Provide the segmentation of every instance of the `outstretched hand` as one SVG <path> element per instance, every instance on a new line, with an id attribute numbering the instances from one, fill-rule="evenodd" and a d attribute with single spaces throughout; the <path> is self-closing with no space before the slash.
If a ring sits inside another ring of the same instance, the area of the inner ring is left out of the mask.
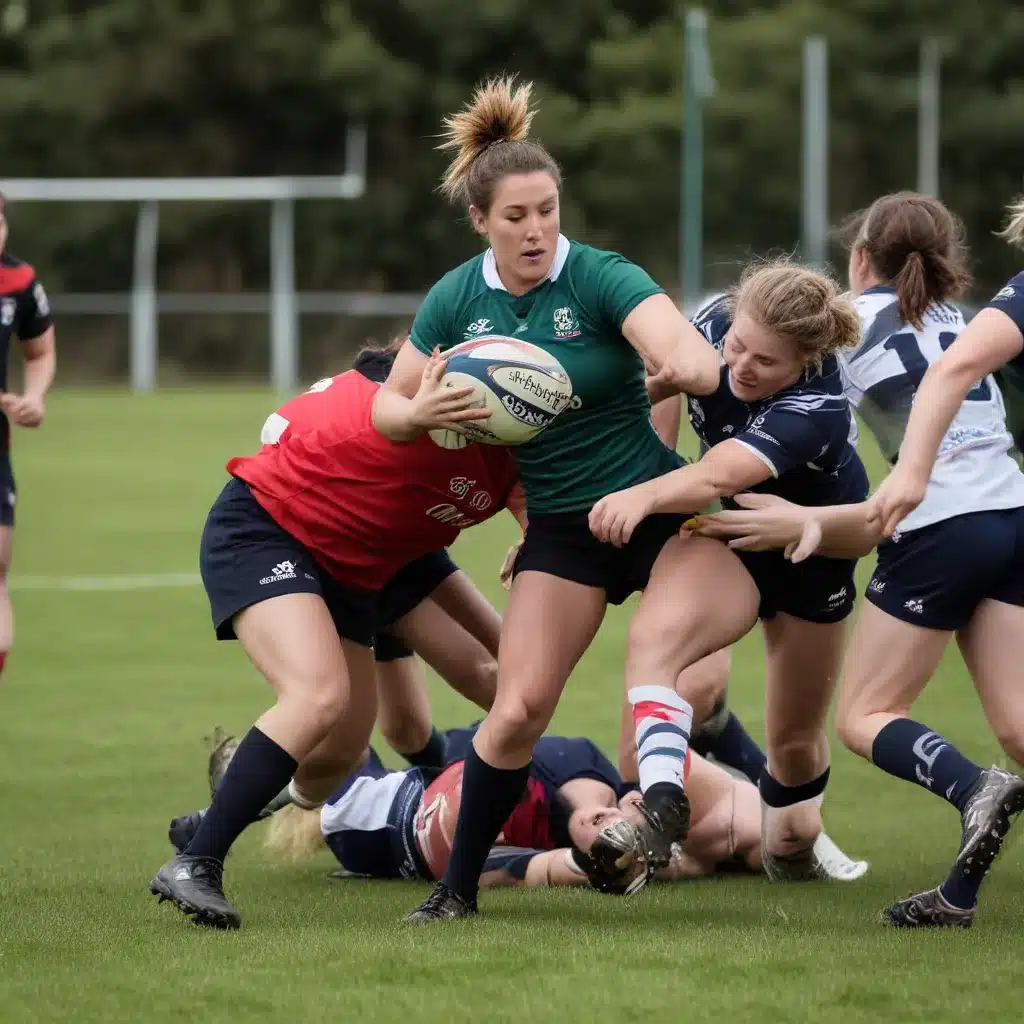
<path id="1" fill-rule="evenodd" d="M 822 543 L 822 527 L 812 508 L 796 505 L 775 495 L 755 493 L 738 494 L 732 499 L 741 508 L 696 517 L 684 524 L 683 530 L 725 541 L 733 550 L 761 551 L 782 549 L 787 559 L 798 563 L 813 555 Z"/>

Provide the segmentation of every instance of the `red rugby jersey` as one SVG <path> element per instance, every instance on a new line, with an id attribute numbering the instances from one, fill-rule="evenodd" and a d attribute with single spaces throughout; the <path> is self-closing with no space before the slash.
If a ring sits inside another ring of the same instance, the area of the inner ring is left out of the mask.
<path id="1" fill-rule="evenodd" d="M 228 473 L 248 483 L 257 501 L 281 527 L 309 549 L 324 569 L 345 585 L 362 590 L 379 590 L 407 562 L 453 543 L 461 529 L 483 521 L 505 507 L 518 475 L 509 449 L 475 443 L 458 450 L 442 449 L 424 435 L 409 443 L 391 442 L 372 426 L 372 405 L 379 386 L 354 370 L 321 381 L 267 418 L 261 437 L 263 445 L 256 455 L 232 458 L 227 464 Z"/>

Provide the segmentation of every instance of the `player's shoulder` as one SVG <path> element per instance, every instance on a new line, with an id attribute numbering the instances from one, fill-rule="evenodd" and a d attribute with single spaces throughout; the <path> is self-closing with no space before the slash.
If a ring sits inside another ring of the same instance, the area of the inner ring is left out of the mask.
<path id="1" fill-rule="evenodd" d="M 481 290 L 484 285 L 483 267 L 486 254 L 480 253 L 452 269 L 442 276 L 430 289 L 430 295 L 448 300 Z"/>
<path id="2" fill-rule="evenodd" d="M 15 255 L 5 251 L 0 256 L 0 292 L 8 294 L 26 289 L 35 280 L 35 270 L 33 266 Z"/>
<path id="3" fill-rule="evenodd" d="M 1000 291 L 996 294 L 995 298 L 1008 298 L 1016 296 L 1024 296 L 1024 271 L 1017 273 L 1009 279 Z"/>
<path id="4" fill-rule="evenodd" d="M 850 409 L 845 395 L 843 371 L 836 356 L 830 354 L 823 359 L 821 365 L 809 367 L 799 381 L 780 392 L 769 401 L 769 407 L 777 411 L 786 411 L 811 415 L 823 413 L 845 413 Z"/>

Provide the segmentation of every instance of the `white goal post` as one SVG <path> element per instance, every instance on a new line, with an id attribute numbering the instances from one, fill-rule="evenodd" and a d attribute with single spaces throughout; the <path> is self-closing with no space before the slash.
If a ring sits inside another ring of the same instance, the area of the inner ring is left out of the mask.
<path id="1" fill-rule="evenodd" d="M 134 392 L 151 392 L 156 386 L 158 360 L 157 299 L 156 277 L 160 203 L 179 201 L 263 201 L 271 204 L 270 233 L 271 283 L 270 304 L 271 383 L 280 392 L 294 391 L 299 377 L 298 307 L 296 299 L 294 264 L 294 201 L 306 199 L 358 199 L 366 191 L 366 125 L 356 123 L 346 130 L 345 170 L 341 175 L 256 177 L 21 179 L 0 180 L 0 190 L 9 200 L 19 202 L 121 201 L 138 203 L 139 209 L 136 227 L 130 312 L 131 384 Z"/>

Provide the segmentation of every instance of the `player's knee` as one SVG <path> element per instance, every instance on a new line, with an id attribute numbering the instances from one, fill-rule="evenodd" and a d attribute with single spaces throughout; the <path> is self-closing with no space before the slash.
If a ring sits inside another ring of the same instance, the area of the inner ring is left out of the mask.
<path id="1" fill-rule="evenodd" d="M 496 701 L 488 716 L 491 724 L 490 733 L 503 748 L 510 750 L 528 746 L 532 749 L 548 726 L 553 710 L 551 703 L 531 696 L 518 694 L 511 696 L 504 696 Z"/>
<path id="2" fill-rule="evenodd" d="M 335 680 L 321 680 L 315 682 L 306 689 L 303 700 L 310 726 L 319 732 L 325 733 L 340 720 L 347 707 L 347 694 L 345 688 Z"/>
<path id="3" fill-rule="evenodd" d="M 996 736 L 1001 747 L 1008 757 L 1014 760 L 1018 766 L 1024 766 L 1024 724 L 1019 721 L 1011 721 L 1000 724 L 996 731 Z"/>
<path id="4" fill-rule="evenodd" d="M 828 765 L 829 756 L 827 739 L 822 729 L 811 732 L 790 734 L 784 737 L 768 738 L 768 758 L 772 774 L 785 785 L 794 786 L 806 783 L 820 775 Z"/>
<path id="5" fill-rule="evenodd" d="M 467 685 L 463 687 L 462 693 L 484 711 L 490 711 L 495 701 L 498 673 L 498 668 L 496 660 L 487 653 L 472 665 Z"/>
<path id="6" fill-rule="evenodd" d="M 389 708 L 388 715 L 380 720 L 380 730 L 386 741 L 398 753 L 412 753 L 422 750 L 431 738 L 432 720 L 417 713 L 413 708 Z"/>
<path id="7" fill-rule="evenodd" d="M 855 709 L 840 706 L 836 712 L 834 722 L 837 735 L 840 741 L 845 747 L 853 752 L 863 756 L 864 724 L 863 716 L 856 713 Z"/>

